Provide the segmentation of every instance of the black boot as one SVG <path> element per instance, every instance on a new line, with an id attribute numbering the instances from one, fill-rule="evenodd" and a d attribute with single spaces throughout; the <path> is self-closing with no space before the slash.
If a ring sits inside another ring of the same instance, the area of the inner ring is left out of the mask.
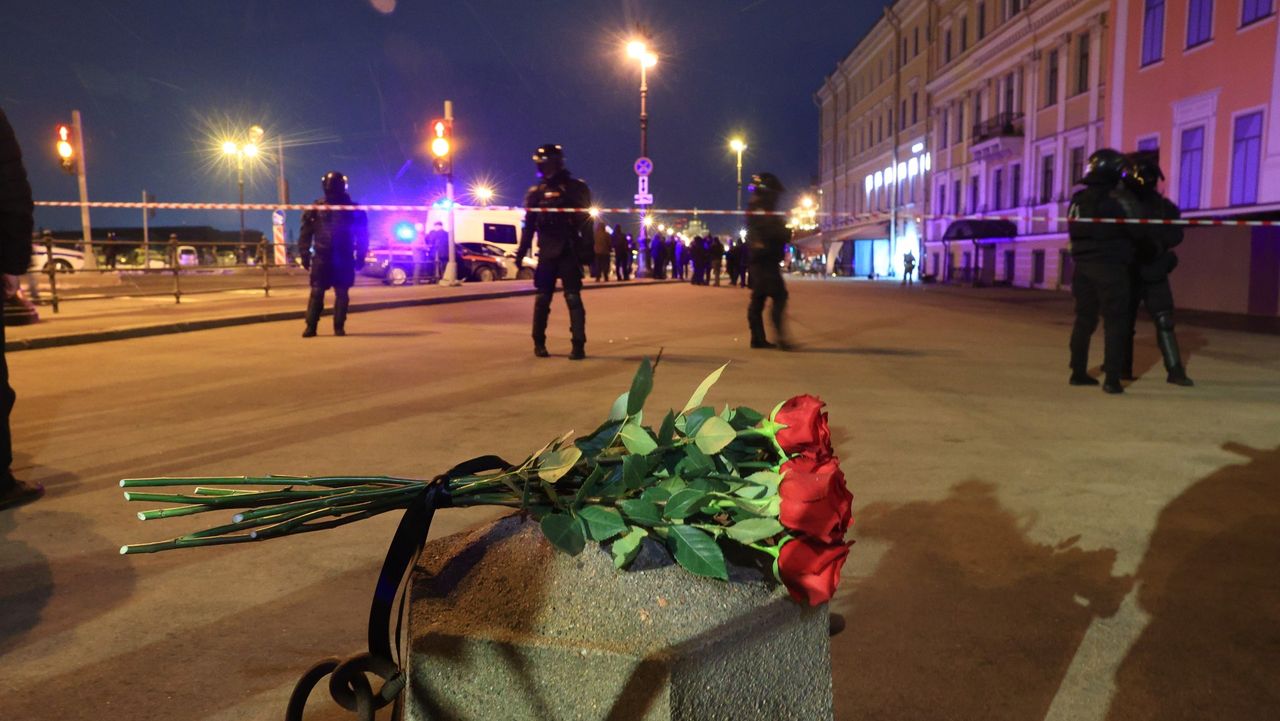
<path id="1" fill-rule="evenodd" d="M 1100 381 L 1088 375 L 1086 371 L 1081 369 L 1073 371 L 1069 380 L 1069 384 L 1073 386 L 1098 386 Z"/>
<path id="2" fill-rule="evenodd" d="M 345 322 L 348 314 L 349 302 L 350 302 L 349 289 L 343 288 L 335 287 L 334 326 L 334 332 L 335 336 L 345 336 Z"/>
<path id="3" fill-rule="evenodd" d="M 1157 341 L 1167 373 L 1167 383 L 1187 387 L 1195 385 L 1187 375 L 1181 359 L 1179 347 L 1174 329 L 1173 317 L 1171 312 L 1164 312 L 1156 315 Z"/>
<path id="4" fill-rule="evenodd" d="M 323 307 L 325 289 L 312 287 L 308 302 L 305 319 L 305 327 L 302 337 L 307 338 L 315 336 L 318 323 Z"/>
<path id="5" fill-rule="evenodd" d="M 549 317 L 551 301 L 553 292 L 538 291 L 535 296 L 534 310 L 532 328 L 532 335 L 534 346 L 534 354 L 538 357 L 548 357 L 549 353 L 546 348 L 546 329 Z"/>
<path id="6" fill-rule="evenodd" d="M 570 332 L 572 343 L 572 348 L 569 358 L 573 360 L 580 360 L 585 358 L 585 347 L 586 339 L 585 332 L 586 314 L 584 305 L 579 291 L 566 291 L 564 295 L 570 320 Z"/>
<path id="7" fill-rule="evenodd" d="M 1125 392 L 1118 376 L 1107 376 L 1102 386 L 1103 391 L 1108 394 L 1121 394 Z"/>

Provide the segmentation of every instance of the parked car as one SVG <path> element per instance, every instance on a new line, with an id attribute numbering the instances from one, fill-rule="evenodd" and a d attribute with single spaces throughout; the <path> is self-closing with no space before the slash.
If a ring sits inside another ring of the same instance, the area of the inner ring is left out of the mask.
<path id="1" fill-rule="evenodd" d="M 459 279 L 473 281 L 492 281 L 505 277 L 510 260 L 504 257 L 504 251 L 482 242 L 465 242 L 456 244 L 457 275 Z M 415 272 L 415 254 L 413 249 L 406 247 L 374 249 L 368 254 L 362 274 L 382 279 L 385 284 L 402 285 L 412 280 Z M 431 278 L 435 267 L 430 259 L 419 254 L 416 259 L 418 276 L 424 278 Z"/>
<path id="2" fill-rule="evenodd" d="M 143 260 L 143 251 L 140 247 L 129 252 L 117 254 L 116 262 L 114 268 L 119 269 L 163 269 L 169 266 L 165 255 L 161 250 L 152 249 L 148 250 L 145 266 Z"/>
<path id="3" fill-rule="evenodd" d="M 198 252 L 194 246 L 186 245 L 177 246 L 176 252 L 177 256 L 177 264 L 181 267 L 187 267 L 198 266 L 200 262 Z"/>
<path id="4" fill-rule="evenodd" d="M 84 269 L 85 257 L 83 251 L 63 246 L 53 245 L 51 254 L 49 248 L 42 241 L 36 240 L 33 244 L 32 260 L 30 270 L 35 271 L 47 271 L 51 269 L 61 272 L 71 272 Z"/>

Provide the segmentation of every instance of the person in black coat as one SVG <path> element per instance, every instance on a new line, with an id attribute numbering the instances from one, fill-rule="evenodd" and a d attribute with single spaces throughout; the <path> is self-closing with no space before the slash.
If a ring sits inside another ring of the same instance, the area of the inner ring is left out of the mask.
<path id="1" fill-rule="evenodd" d="M 710 262 L 709 275 L 714 278 L 714 285 L 718 288 L 721 284 L 722 269 L 726 251 L 724 246 L 718 237 L 712 235 L 709 249 Z"/>
<path id="2" fill-rule="evenodd" d="M 613 247 L 613 255 L 615 266 L 615 275 L 618 280 L 630 281 L 632 272 L 632 253 L 634 244 L 630 236 L 624 233 L 620 224 L 616 224 L 611 239 Z"/>
<path id="3" fill-rule="evenodd" d="M 1135 246 L 1136 255 L 1130 278 L 1129 328 L 1122 372 L 1122 378 L 1133 380 L 1133 341 L 1136 329 L 1136 313 L 1139 305 L 1145 305 L 1155 325 L 1157 342 L 1166 370 L 1168 383 L 1181 386 L 1194 386 L 1193 382 L 1186 374 L 1175 333 L 1173 296 L 1169 282 L 1169 274 L 1177 265 L 1177 256 L 1173 249 L 1183 240 L 1183 228 L 1179 225 L 1143 225 L 1144 231 Z M 1159 166 L 1157 153 L 1147 151 L 1129 155 L 1135 171 L 1126 177 L 1126 184 L 1138 199 L 1144 219 L 1180 219 L 1179 207 L 1159 192 L 1158 183 L 1165 178 Z"/>
<path id="4" fill-rule="evenodd" d="M 310 294 L 306 315 L 303 337 L 314 337 L 324 304 L 325 293 L 331 287 L 334 291 L 334 336 L 344 336 L 349 303 L 349 290 L 354 284 L 356 270 L 363 266 L 368 250 L 368 225 L 366 212 L 359 210 L 312 210 L 304 212 L 297 246 L 303 266 L 310 271 Z M 338 206 L 355 205 L 348 193 L 347 177 L 339 171 L 331 171 L 321 179 L 325 197 L 315 201 L 315 205 Z"/>
<path id="5" fill-rule="evenodd" d="M 583 266 L 591 264 L 594 254 L 594 221 L 585 209 L 591 208 L 591 193 L 586 183 L 572 176 L 565 166 L 563 149 L 554 143 L 538 147 L 533 156 L 541 182 L 529 189 L 525 200 L 526 216 L 516 256 L 517 268 L 531 249 L 535 233 L 538 240 L 538 255 L 534 281 L 536 291 L 532 329 L 535 357 L 548 357 L 546 330 L 556 283 L 560 282 L 569 314 L 572 348 L 569 358 L 576 361 L 585 358 L 585 307 L 581 298 Z M 571 212 L 543 212 L 538 209 L 576 209 Z"/>
<path id="6" fill-rule="evenodd" d="M 33 198 L 16 136 L 5 114 L 0 109 L 0 272 L 11 275 L 22 275 L 28 272 L 32 255 L 32 234 L 34 219 Z M 18 480 L 12 475 L 13 452 L 9 418 L 16 400 L 16 393 L 9 383 L 7 360 L 3 354 L 4 338 L 3 312 L 0 312 L 0 510 L 38 499 L 45 492 L 42 485 Z"/>
<path id="7" fill-rule="evenodd" d="M 748 189 L 750 193 L 748 208 L 755 211 L 766 211 L 767 214 L 753 214 L 748 217 L 746 242 L 751 285 L 751 298 L 748 310 L 748 319 L 751 336 L 751 348 L 769 348 L 792 349 L 783 323 L 788 294 L 779 265 L 784 256 L 786 244 L 791 241 L 791 233 L 782 217 L 772 214 L 785 190 L 780 180 L 770 172 L 753 175 Z M 775 342 L 768 341 L 763 320 L 763 311 L 766 300 L 771 301 L 771 319 L 775 334 Z"/>
<path id="8" fill-rule="evenodd" d="M 1070 250 L 1074 263 L 1072 294 L 1075 300 L 1075 320 L 1070 339 L 1070 385 L 1097 385 L 1098 381 L 1087 374 L 1090 339 L 1101 314 L 1104 326 L 1103 391 L 1112 394 L 1124 393 L 1121 381 L 1126 340 L 1129 329 L 1130 266 L 1134 258 L 1135 226 L 1121 224 L 1088 222 L 1091 218 L 1136 218 L 1141 216 L 1137 200 L 1121 181 L 1125 173 L 1131 172 L 1128 160 L 1116 150 L 1104 148 L 1091 155 L 1083 182 L 1086 187 L 1073 195 L 1069 210 L 1069 222 Z"/>

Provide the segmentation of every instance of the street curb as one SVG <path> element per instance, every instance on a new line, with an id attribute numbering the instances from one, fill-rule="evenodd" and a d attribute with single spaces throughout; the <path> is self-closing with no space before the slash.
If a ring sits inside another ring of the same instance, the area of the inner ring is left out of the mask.
<path id="1" fill-rule="evenodd" d="M 5 353 L 147 337 L 253 324 L 305 319 L 305 309 L 246 314 L 227 317 L 107 330 L 31 339 L 5 341 Z M 353 313 L 519 297 L 535 295 L 536 290 L 531 288 L 517 290 L 486 292 L 451 297 L 447 296 L 358 303 L 353 301 L 348 312 Z M 612 282 L 605 284 L 583 284 L 583 291 L 682 283 L 687 281 L 664 279 L 640 283 Z M 329 309 L 324 315 L 332 315 Z"/>

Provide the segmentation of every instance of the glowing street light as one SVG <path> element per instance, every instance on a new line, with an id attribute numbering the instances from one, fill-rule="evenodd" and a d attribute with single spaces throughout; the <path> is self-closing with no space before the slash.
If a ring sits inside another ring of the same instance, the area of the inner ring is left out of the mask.
<path id="1" fill-rule="evenodd" d="M 240 251 L 244 252 L 245 238 L 244 182 L 245 158 L 256 159 L 259 153 L 259 144 L 265 135 L 265 131 L 261 126 L 253 125 L 247 130 L 247 142 L 240 143 L 230 139 L 224 141 L 221 146 L 224 154 L 230 157 L 235 157 L 237 168 L 237 180 L 240 210 L 240 229 L 239 233 Z"/>
<path id="2" fill-rule="evenodd" d="M 741 210 L 742 206 L 742 156 L 747 146 L 744 140 L 738 137 L 731 139 L 729 145 L 731 150 L 735 152 L 737 159 L 736 163 L 737 183 L 737 210 Z"/>
<path id="3" fill-rule="evenodd" d="M 650 50 L 646 42 L 640 39 L 633 39 L 627 43 L 626 50 L 627 56 L 638 62 L 640 70 L 640 127 L 641 137 L 640 157 L 648 158 L 647 135 L 648 122 L 647 103 L 647 71 L 655 66 L 657 62 L 657 55 Z M 645 206 L 640 206 L 639 210 L 642 222 L 641 235 L 641 262 L 637 272 L 638 276 L 644 271 L 646 263 L 644 258 L 647 245 L 647 229 L 652 225 L 647 215 Z"/>
<path id="4" fill-rule="evenodd" d="M 486 206 L 490 204 L 495 196 L 495 192 L 493 188 L 487 184 L 482 182 L 478 182 L 471 185 L 469 193 L 474 200 L 481 206 Z"/>

